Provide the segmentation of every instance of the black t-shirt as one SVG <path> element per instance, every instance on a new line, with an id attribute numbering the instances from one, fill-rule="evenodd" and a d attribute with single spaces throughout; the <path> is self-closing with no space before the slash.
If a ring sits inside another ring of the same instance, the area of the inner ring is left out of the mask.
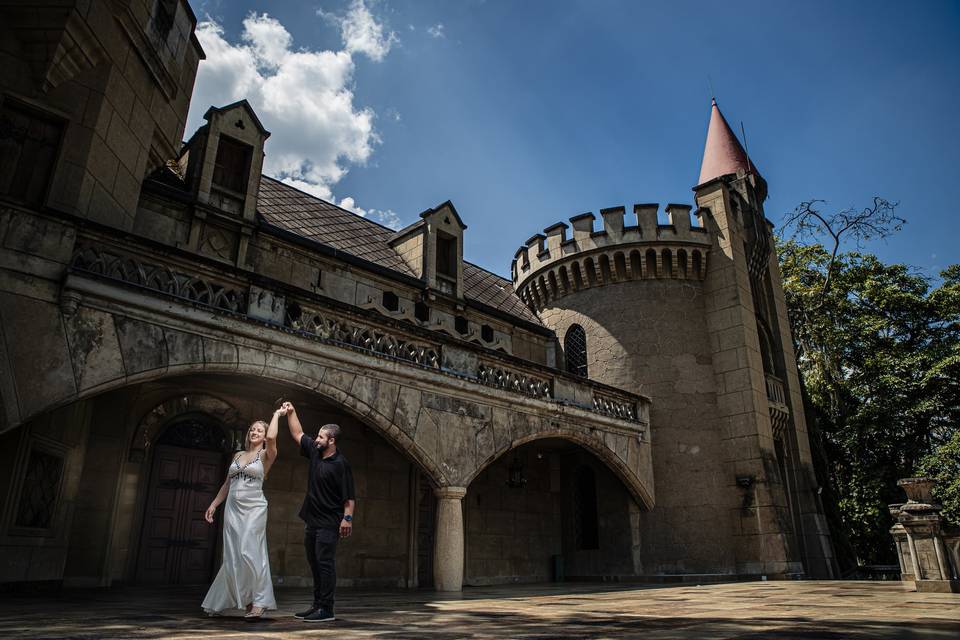
<path id="1" fill-rule="evenodd" d="M 344 502 L 355 499 L 354 480 L 349 462 L 339 451 L 327 458 L 323 458 L 323 452 L 317 449 L 313 438 L 303 433 L 300 441 L 301 455 L 310 459 L 307 492 L 299 516 L 308 525 L 325 529 L 339 529 L 344 513 Z"/>

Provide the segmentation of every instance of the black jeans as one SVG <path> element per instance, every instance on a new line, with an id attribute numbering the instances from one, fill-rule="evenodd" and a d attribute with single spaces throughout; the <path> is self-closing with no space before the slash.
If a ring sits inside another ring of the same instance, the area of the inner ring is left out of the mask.
<path id="1" fill-rule="evenodd" d="M 339 539 L 339 530 L 333 529 L 319 528 L 308 525 L 305 528 L 305 538 L 304 542 L 306 555 L 312 571 L 314 586 L 314 605 L 332 610 L 334 606 L 336 578 L 335 559 L 336 546 Z"/>

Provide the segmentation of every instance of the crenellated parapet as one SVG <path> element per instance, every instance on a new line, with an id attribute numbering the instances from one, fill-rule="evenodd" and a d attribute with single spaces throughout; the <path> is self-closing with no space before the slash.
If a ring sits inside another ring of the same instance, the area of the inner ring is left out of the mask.
<path id="1" fill-rule="evenodd" d="M 705 277 L 711 239 L 703 223 L 701 210 L 693 212 L 699 224 L 694 225 L 691 220 L 692 206 L 669 203 L 665 208 L 668 224 L 658 224 L 658 204 L 639 204 L 634 206 L 635 225 L 626 225 L 624 206 L 600 210 L 603 226 L 602 230 L 594 230 L 595 214 L 587 212 L 570 218 L 569 223 L 559 222 L 532 236 L 516 253 L 511 266 L 511 273 L 516 293 L 533 311 L 540 311 L 552 300 L 586 288 L 633 280 L 662 279 L 701 280 Z"/>

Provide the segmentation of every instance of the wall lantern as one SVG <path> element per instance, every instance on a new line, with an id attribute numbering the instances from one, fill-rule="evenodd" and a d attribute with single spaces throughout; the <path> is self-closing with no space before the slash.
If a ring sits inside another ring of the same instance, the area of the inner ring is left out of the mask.
<path id="1" fill-rule="evenodd" d="M 508 468 L 508 478 L 507 485 L 511 488 L 523 488 L 526 484 L 528 480 L 524 477 L 523 466 L 518 457 L 515 456 L 513 461 Z"/>

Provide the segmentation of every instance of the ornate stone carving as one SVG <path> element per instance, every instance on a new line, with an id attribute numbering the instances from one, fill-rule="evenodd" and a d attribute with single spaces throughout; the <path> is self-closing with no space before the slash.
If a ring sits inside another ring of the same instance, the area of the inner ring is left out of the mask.
<path id="1" fill-rule="evenodd" d="M 598 413 L 609 416 L 632 421 L 638 421 L 638 416 L 635 402 L 624 399 L 618 399 L 608 395 L 594 393 L 593 410 Z"/>
<path id="2" fill-rule="evenodd" d="M 331 316 L 318 310 L 309 310 L 294 304 L 288 306 L 284 325 L 291 329 L 317 339 L 332 343 L 370 351 L 378 355 L 390 357 L 432 368 L 439 368 L 440 360 L 439 348 L 432 345 L 418 344 L 373 328 L 351 323 L 343 319 Z"/>
<path id="3" fill-rule="evenodd" d="M 480 382 L 486 385 L 517 392 L 537 398 L 552 398 L 552 386 L 549 380 L 540 379 L 523 373 L 510 370 L 485 363 L 481 363 L 478 368 L 478 378 Z"/>
<path id="4" fill-rule="evenodd" d="M 71 261 L 71 271 L 87 273 L 123 282 L 169 295 L 186 299 L 193 302 L 237 313 L 246 313 L 246 296 L 242 290 L 193 275 L 176 272 L 165 265 L 150 264 L 135 257 L 112 253 L 89 244 L 78 248 Z"/>

